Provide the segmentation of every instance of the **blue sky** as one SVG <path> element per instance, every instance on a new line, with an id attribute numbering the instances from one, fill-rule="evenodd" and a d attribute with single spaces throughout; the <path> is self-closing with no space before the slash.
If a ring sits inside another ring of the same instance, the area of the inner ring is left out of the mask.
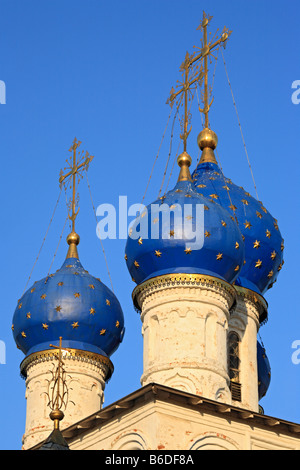
<path id="1" fill-rule="evenodd" d="M 269 322 L 259 330 L 272 367 L 271 385 L 267 395 L 261 402 L 266 414 L 299 423 L 300 366 L 292 363 L 292 342 L 300 339 L 297 285 L 299 266 L 299 143 L 300 106 L 292 103 L 292 82 L 300 79 L 298 26 L 300 7 L 298 0 L 286 2 L 275 0 L 186 1 L 170 0 L 59 0 L 0 0 L 0 79 L 6 83 L 6 105 L 0 105 L 1 207 L 2 218 L 1 243 L 1 292 L 0 339 L 6 343 L 6 364 L 0 364 L 0 402 L 2 406 L 0 445 L 2 449 L 19 449 L 25 425 L 25 384 L 19 375 L 19 365 L 23 357 L 15 345 L 11 333 L 12 316 L 18 299 L 22 293 L 42 242 L 59 192 L 58 177 L 68 155 L 68 150 L 75 136 L 83 142 L 82 147 L 95 156 L 89 170 L 89 178 L 95 205 L 110 203 L 117 206 L 119 195 L 127 195 L 129 205 L 141 201 L 169 114 L 166 102 L 171 88 L 180 77 L 178 70 L 186 52 L 199 43 L 198 26 L 204 10 L 213 17 L 211 31 L 226 26 L 233 31 L 225 52 L 225 58 L 260 199 L 277 220 L 285 242 L 285 264 L 275 285 L 265 296 L 269 306 Z M 106 388 L 105 399 L 106 405 L 139 388 L 142 371 L 142 349 L 141 322 L 132 305 L 131 294 L 134 287 L 124 261 L 125 240 L 105 240 L 104 244 L 115 291 L 125 313 L 126 331 L 123 343 L 112 358 L 116 371 Z M 254 195 L 254 189 L 223 65 L 220 57 L 217 64 L 214 91 L 215 100 L 210 115 L 210 122 L 219 139 L 218 152 L 225 175 Z M 81 239 L 79 250 L 81 262 L 88 271 L 110 286 L 87 187 L 83 179 L 80 189 L 80 210 L 77 226 Z M 66 207 L 62 199 L 30 283 L 47 275 L 65 221 Z M 157 198 L 169 150 L 170 132 L 169 128 L 144 202 L 150 203 Z M 195 107 L 188 149 L 195 165 L 198 153 L 196 139 L 201 127 L 201 119 Z M 63 263 L 67 248 L 63 238 L 52 268 L 54 272 Z M 177 148 L 179 131 L 175 129 L 173 148 Z M 178 174 L 175 168 L 170 185 L 174 185 Z"/>

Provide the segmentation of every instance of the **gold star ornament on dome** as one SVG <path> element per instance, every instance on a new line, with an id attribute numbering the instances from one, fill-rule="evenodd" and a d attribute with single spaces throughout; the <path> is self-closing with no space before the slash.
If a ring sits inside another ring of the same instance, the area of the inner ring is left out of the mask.
<path id="1" fill-rule="evenodd" d="M 266 232 L 266 236 L 267 238 L 271 238 L 271 233 L 267 228 Z"/>
<path id="2" fill-rule="evenodd" d="M 250 229 L 252 226 L 252 224 L 248 221 L 247 220 L 244 224 L 245 228 Z"/>

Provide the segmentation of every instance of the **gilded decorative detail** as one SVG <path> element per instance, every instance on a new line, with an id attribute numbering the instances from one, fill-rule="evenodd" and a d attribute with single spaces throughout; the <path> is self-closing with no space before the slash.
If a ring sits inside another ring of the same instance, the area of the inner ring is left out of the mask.
<path id="1" fill-rule="evenodd" d="M 145 292 L 154 291 L 161 289 L 183 286 L 209 288 L 217 289 L 218 291 L 225 292 L 230 296 L 230 308 L 235 298 L 235 287 L 225 281 L 215 277 L 206 275 L 197 274 L 174 273 L 155 277 L 148 280 L 135 287 L 132 296 L 134 304 L 137 310 L 141 311 L 137 300 L 140 295 Z"/>
<path id="2" fill-rule="evenodd" d="M 157 257 L 161 257 L 162 254 L 159 250 L 155 250 L 155 256 Z"/>
<path id="3" fill-rule="evenodd" d="M 44 330 L 48 330 L 49 326 L 48 324 L 44 323 L 42 323 L 42 327 Z"/>
<path id="4" fill-rule="evenodd" d="M 217 260 L 222 260 L 223 256 L 223 254 L 222 253 L 218 253 L 216 257 Z"/>
<path id="5" fill-rule="evenodd" d="M 77 329 L 79 327 L 79 323 L 77 322 L 73 322 L 71 326 L 72 326 L 73 329 Z"/>
<path id="6" fill-rule="evenodd" d="M 255 268 L 261 268 L 262 264 L 262 261 L 259 259 L 256 261 Z"/>
<path id="7" fill-rule="evenodd" d="M 99 367 L 106 366 L 108 369 L 106 380 L 111 377 L 114 369 L 112 363 L 108 357 L 99 354 L 77 349 L 68 349 L 68 355 L 64 358 L 65 362 L 67 360 L 77 359 L 79 361 L 88 362 L 92 365 L 98 366 Z M 54 358 L 57 358 L 58 351 L 58 347 L 56 350 L 46 350 L 31 354 L 24 359 L 20 367 L 22 376 L 26 379 L 28 368 L 34 365 L 37 363 L 49 361 L 52 362 Z"/>
<path id="8" fill-rule="evenodd" d="M 253 248 L 258 249 L 260 246 L 260 241 L 256 240 L 253 244 Z"/>
<path id="9" fill-rule="evenodd" d="M 68 184 L 72 189 L 71 214 L 67 215 L 72 222 L 72 231 L 70 235 L 72 234 L 70 246 L 67 258 L 75 257 L 78 258 L 77 250 L 76 246 L 79 242 L 79 238 L 75 231 L 75 221 L 79 211 L 79 208 L 77 208 L 77 203 L 78 199 L 76 195 L 76 179 L 77 181 L 77 185 L 82 177 L 83 172 L 88 170 L 90 164 L 94 157 L 87 152 L 80 151 L 77 156 L 77 149 L 81 146 L 81 141 L 77 141 L 76 136 L 69 151 L 73 154 L 70 158 L 66 160 L 67 166 L 64 170 L 68 171 L 64 174 L 62 169 L 60 173 L 59 181 L 61 188 L 63 185 L 66 191 Z"/>
<path id="10" fill-rule="evenodd" d="M 271 238 L 271 233 L 267 228 L 266 232 L 266 236 L 267 238 Z"/>
<path id="11" fill-rule="evenodd" d="M 111 304 L 110 300 L 106 299 L 106 305 L 110 306 Z"/>

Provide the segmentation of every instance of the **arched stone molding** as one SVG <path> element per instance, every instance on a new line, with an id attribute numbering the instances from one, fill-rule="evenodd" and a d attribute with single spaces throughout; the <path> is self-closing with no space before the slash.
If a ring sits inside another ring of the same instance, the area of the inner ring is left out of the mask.
<path id="1" fill-rule="evenodd" d="M 151 448 L 149 438 L 145 436 L 144 432 L 138 429 L 134 429 L 125 431 L 112 441 L 110 446 L 111 450 L 150 450 Z"/>
<path id="2" fill-rule="evenodd" d="M 193 443 L 189 449 L 190 450 L 240 450 L 238 444 L 233 440 L 227 436 L 223 434 L 212 432 L 208 433 L 204 433 L 193 439 Z"/>

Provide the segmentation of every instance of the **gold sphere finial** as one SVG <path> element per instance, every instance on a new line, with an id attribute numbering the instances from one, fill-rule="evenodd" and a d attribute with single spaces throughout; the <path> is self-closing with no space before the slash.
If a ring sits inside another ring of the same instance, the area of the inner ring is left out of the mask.
<path id="1" fill-rule="evenodd" d="M 67 237 L 67 241 L 68 245 L 69 245 L 73 244 L 78 245 L 80 241 L 80 236 L 75 232 L 71 232 Z"/>
<path id="2" fill-rule="evenodd" d="M 198 145 L 201 150 L 205 148 L 210 148 L 213 150 L 217 147 L 218 141 L 217 134 L 216 136 L 215 132 L 208 128 L 204 128 L 199 134 L 197 140 Z"/>
<path id="3" fill-rule="evenodd" d="M 180 167 L 184 166 L 182 165 L 187 165 L 189 168 L 192 162 L 192 159 L 189 154 L 185 151 L 179 155 L 177 159 L 177 162 Z"/>
<path id="4" fill-rule="evenodd" d="M 77 245 L 78 245 L 80 241 L 80 237 L 79 236 L 76 232 L 72 231 L 67 237 L 67 242 L 69 246 L 69 247 L 66 259 L 67 258 L 76 258 L 78 259 Z"/>
<path id="5" fill-rule="evenodd" d="M 184 151 L 177 157 L 177 162 L 180 168 L 180 172 L 179 176 L 178 181 L 191 181 L 191 177 L 190 173 L 189 168 L 192 162 L 192 159 L 190 155 L 185 151 Z"/>
<path id="6" fill-rule="evenodd" d="M 51 411 L 49 415 L 49 416 L 52 421 L 56 421 L 56 420 L 60 421 L 64 418 L 64 414 L 61 410 L 57 409 L 56 409 L 52 411 Z"/>

